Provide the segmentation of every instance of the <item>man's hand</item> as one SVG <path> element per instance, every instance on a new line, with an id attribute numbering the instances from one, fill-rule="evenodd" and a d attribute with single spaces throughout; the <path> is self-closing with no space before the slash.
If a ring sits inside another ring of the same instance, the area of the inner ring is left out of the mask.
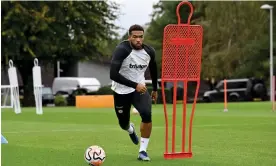
<path id="1" fill-rule="evenodd" d="M 156 104 L 158 96 L 158 95 L 157 91 L 152 91 L 151 96 L 153 101 L 154 99 L 155 103 Z"/>
<path id="2" fill-rule="evenodd" d="M 141 93 L 145 93 L 147 90 L 146 86 L 142 84 L 139 83 L 136 87 L 136 90 Z"/>

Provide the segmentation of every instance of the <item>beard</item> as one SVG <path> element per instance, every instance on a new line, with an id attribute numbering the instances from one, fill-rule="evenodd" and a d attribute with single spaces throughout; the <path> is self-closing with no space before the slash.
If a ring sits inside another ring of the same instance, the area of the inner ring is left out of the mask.
<path id="1" fill-rule="evenodd" d="M 142 49 L 143 48 L 141 43 L 139 46 L 138 46 L 134 44 L 130 41 L 130 43 L 133 49 L 138 50 Z"/>

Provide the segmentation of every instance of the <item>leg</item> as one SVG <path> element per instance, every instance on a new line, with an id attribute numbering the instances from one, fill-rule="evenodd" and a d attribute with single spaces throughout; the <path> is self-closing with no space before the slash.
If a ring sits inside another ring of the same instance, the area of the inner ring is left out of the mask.
<path id="1" fill-rule="evenodd" d="M 134 106 L 138 111 L 141 117 L 142 121 L 140 126 L 141 138 L 141 142 L 139 152 L 140 153 L 138 159 L 140 160 L 149 161 L 150 159 L 147 155 L 146 150 L 147 152 L 147 148 L 149 141 L 149 139 L 151 135 L 152 128 L 152 124 L 151 105 L 152 101 L 150 96 L 148 92 L 144 93 L 146 94 L 141 94 L 137 92 L 135 92 L 134 95 L 133 100 L 132 102 Z"/>
<path id="2" fill-rule="evenodd" d="M 118 94 L 114 92 L 113 96 L 114 98 L 114 102 L 116 115 L 118 119 L 120 127 L 128 132 L 131 139 L 133 143 L 137 145 L 139 142 L 138 138 L 135 132 L 134 125 L 131 123 L 130 125 L 130 112 L 132 95 L 134 94 L 130 93 L 132 94 Z"/>

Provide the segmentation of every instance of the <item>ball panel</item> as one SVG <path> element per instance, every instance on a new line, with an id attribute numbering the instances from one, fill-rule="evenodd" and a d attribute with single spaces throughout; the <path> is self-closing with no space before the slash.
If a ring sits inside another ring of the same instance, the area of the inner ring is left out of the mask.
<path id="1" fill-rule="evenodd" d="M 87 163 L 90 163 L 92 159 L 92 157 L 90 155 L 90 151 L 94 150 L 90 147 L 88 148 L 87 148 L 84 154 L 84 158 Z"/>
<path id="2" fill-rule="evenodd" d="M 98 166 L 102 165 L 102 164 L 105 160 L 106 156 L 105 151 L 100 146 L 94 145 L 89 147 L 88 147 L 85 152 L 84 157 L 87 163 L 88 163 L 92 166 Z"/>

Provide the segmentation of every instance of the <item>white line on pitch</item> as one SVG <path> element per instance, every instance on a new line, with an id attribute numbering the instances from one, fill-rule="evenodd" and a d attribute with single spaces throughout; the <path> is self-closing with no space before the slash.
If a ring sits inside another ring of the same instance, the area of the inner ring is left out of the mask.
<path id="1" fill-rule="evenodd" d="M 85 132 L 90 131 L 99 132 L 103 130 L 122 130 L 118 127 L 106 127 L 106 126 L 101 128 L 101 130 L 98 129 L 98 126 L 101 126 L 99 125 L 98 124 L 96 128 L 93 129 L 92 127 L 96 127 L 92 125 L 90 129 L 60 129 L 46 130 L 42 130 L 24 131 L 9 131 L 3 132 L 2 130 L 2 133 L 11 134 L 28 133 L 36 133 L 53 132 Z M 264 125 L 272 125 L 276 124 L 276 123 L 260 123 L 256 124 L 219 124 L 201 125 L 193 125 L 193 127 L 212 127 L 235 126 L 247 126 Z M 164 126 L 155 126 L 154 129 L 163 129 L 166 127 Z M 177 128 L 181 128 L 181 126 L 176 126 Z M 170 126 L 169 128 L 171 128 Z"/>

